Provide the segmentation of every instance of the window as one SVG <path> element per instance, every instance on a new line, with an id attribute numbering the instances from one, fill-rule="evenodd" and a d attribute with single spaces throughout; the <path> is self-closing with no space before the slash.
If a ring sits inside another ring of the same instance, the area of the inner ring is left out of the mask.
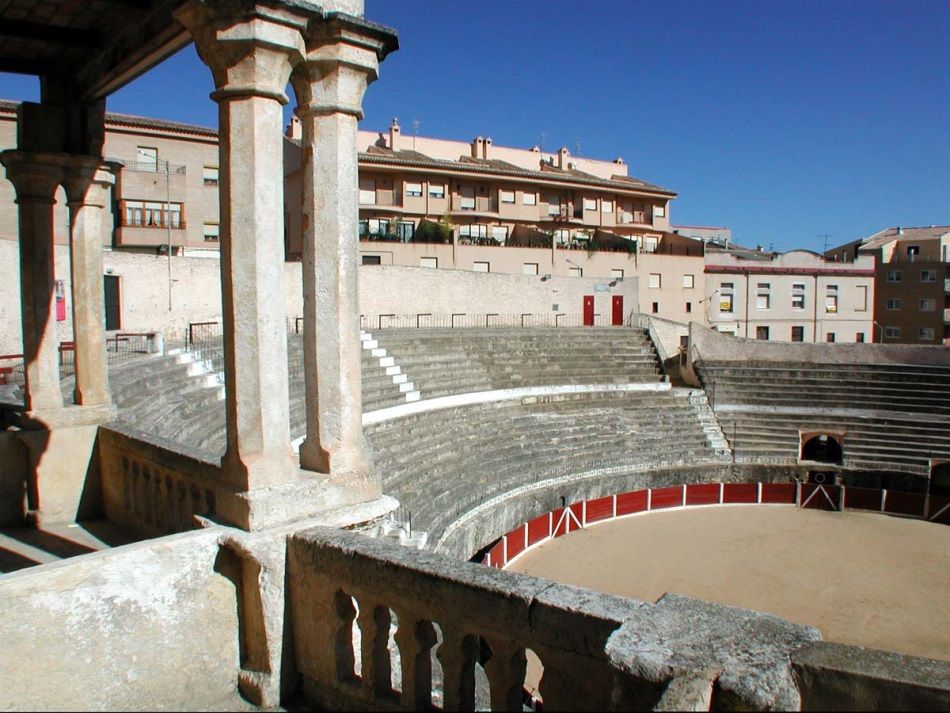
<path id="1" fill-rule="evenodd" d="M 460 187 L 460 210 L 475 210 L 475 191 L 474 187 L 467 186 L 467 187 Z"/>
<path id="2" fill-rule="evenodd" d="M 896 311 L 901 310 L 902 306 L 902 302 L 901 298 L 886 298 L 886 310 L 892 311 Z"/>
<path id="3" fill-rule="evenodd" d="M 204 223 L 203 232 L 205 242 L 219 242 L 220 228 L 218 223 Z"/>
<path id="4" fill-rule="evenodd" d="M 433 198 L 444 199 L 445 195 L 445 184 L 430 184 L 429 186 L 428 193 L 429 197 Z"/>
<path id="5" fill-rule="evenodd" d="M 886 280 L 887 278 L 887 282 L 902 282 L 902 272 L 899 270 L 888 270 Z"/>
<path id="6" fill-rule="evenodd" d="M 920 245 L 908 245 L 906 248 L 906 253 L 908 257 L 912 262 L 914 257 L 920 254 Z"/>
<path id="7" fill-rule="evenodd" d="M 770 283 L 757 283 L 756 304 L 756 309 L 763 310 L 768 310 L 770 306 Z"/>
<path id="8" fill-rule="evenodd" d="M 660 217 L 659 218 L 665 217 L 666 213 L 665 206 L 657 205 L 654 208 L 654 218 Z"/>
<path id="9" fill-rule="evenodd" d="M 651 253 L 655 253 L 657 249 L 657 241 L 658 239 L 654 236 L 644 236 L 644 252 Z"/>
<path id="10" fill-rule="evenodd" d="M 804 326 L 791 326 L 791 342 L 804 342 Z"/>
<path id="11" fill-rule="evenodd" d="M 548 215 L 560 215 L 560 199 L 558 195 L 547 195 L 548 211 Z"/>
<path id="12" fill-rule="evenodd" d="M 358 235 L 361 239 L 369 234 L 369 221 L 365 219 L 358 221 Z"/>
<path id="13" fill-rule="evenodd" d="M 927 270 L 920 270 L 920 282 L 936 282 L 936 270 L 929 269 Z"/>
<path id="14" fill-rule="evenodd" d="M 756 340 L 769 340 L 769 326 L 756 326 Z"/>
<path id="15" fill-rule="evenodd" d="M 515 191 L 499 190 L 499 199 L 502 204 L 515 204 Z"/>
<path id="16" fill-rule="evenodd" d="M 523 275 L 539 275 L 539 265 L 536 263 L 523 263 Z"/>
<path id="17" fill-rule="evenodd" d="M 867 311 L 868 307 L 868 287 L 860 284 L 857 288 L 857 302 L 856 311 Z"/>
<path id="18" fill-rule="evenodd" d="M 122 201 L 123 226 L 134 227 L 146 227 L 161 228 L 170 227 L 174 229 L 184 228 L 181 218 L 182 210 L 182 203 L 174 203 L 168 204 L 156 202 L 130 201 Z"/>
<path id="19" fill-rule="evenodd" d="M 203 179 L 204 185 L 217 186 L 219 183 L 219 169 L 215 166 L 203 166 Z"/>
<path id="20" fill-rule="evenodd" d="M 491 231 L 491 237 L 495 240 L 502 244 L 504 244 L 507 240 L 509 230 L 507 226 L 492 226 Z"/>
<path id="21" fill-rule="evenodd" d="M 792 309 L 797 310 L 803 310 L 805 307 L 805 283 L 793 283 L 792 288 Z"/>
<path id="22" fill-rule="evenodd" d="M 661 273 L 649 273 L 649 280 L 648 284 L 650 288 L 661 288 Z"/>
<path id="23" fill-rule="evenodd" d="M 420 267 L 429 268 L 438 268 L 438 259 L 435 257 L 420 257 Z"/>
<path id="24" fill-rule="evenodd" d="M 919 300 L 919 311 L 924 312 L 931 312 L 935 310 L 935 299 L 931 298 L 925 298 Z"/>
<path id="25" fill-rule="evenodd" d="M 865 341 L 865 335 L 862 331 L 861 333 L 856 333 L 855 343 L 864 343 Z"/>
<path id="26" fill-rule="evenodd" d="M 145 147 L 139 146 L 136 150 L 136 161 L 139 165 L 138 168 L 143 171 L 157 171 L 158 155 L 157 148 L 151 147 Z"/>
<path id="27" fill-rule="evenodd" d="M 368 179 L 360 178 L 359 183 L 359 204 L 374 205 L 376 202 L 376 185 L 374 179 Z"/>
<path id="28" fill-rule="evenodd" d="M 583 269 L 579 267 L 569 267 L 569 276 L 574 277 L 583 277 Z"/>
<path id="29" fill-rule="evenodd" d="M 614 204 L 613 200 L 603 200 L 601 203 L 601 212 L 604 214 L 609 214 L 613 213 L 614 209 Z"/>
<path id="30" fill-rule="evenodd" d="M 624 269 L 611 269 L 610 277 L 613 279 L 622 279 L 624 276 Z"/>
<path id="31" fill-rule="evenodd" d="M 825 311 L 828 313 L 837 313 L 838 307 L 838 287 L 835 285 L 828 285 L 826 288 L 826 304 Z"/>
<path id="32" fill-rule="evenodd" d="M 412 197 L 422 197 L 423 187 L 421 182 L 418 183 L 414 182 L 407 182 L 405 185 L 405 191 L 407 196 Z"/>
<path id="33" fill-rule="evenodd" d="M 829 333 L 826 333 L 826 342 L 832 343 L 836 341 L 836 337 L 835 333 L 831 332 L 827 332 Z"/>
<path id="34" fill-rule="evenodd" d="M 733 313 L 734 283 L 720 283 L 719 291 L 720 293 L 720 297 L 719 308 L 721 313 Z"/>
<path id="35" fill-rule="evenodd" d="M 488 226 L 484 225 L 475 224 L 473 225 L 461 225 L 459 228 L 459 237 L 467 239 L 469 241 L 487 238 L 488 232 Z"/>
<path id="36" fill-rule="evenodd" d="M 918 341 L 933 341 L 935 332 L 933 328 L 919 328 L 918 331 Z"/>
<path id="37" fill-rule="evenodd" d="M 583 207 L 585 211 L 597 211 L 597 200 L 592 198 L 583 198 Z"/>
<path id="38" fill-rule="evenodd" d="M 901 331 L 900 327 L 895 327 L 885 326 L 884 331 L 884 335 L 886 339 L 898 339 L 901 335 Z"/>
<path id="39" fill-rule="evenodd" d="M 387 219 L 371 219 L 368 221 L 369 227 L 369 232 L 371 235 L 384 236 L 390 234 L 390 221 Z"/>
<path id="40" fill-rule="evenodd" d="M 682 284 L 684 289 L 690 289 L 694 288 L 694 275 L 690 274 L 684 274 Z"/>
<path id="41" fill-rule="evenodd" d="M 570 241 L 570 231 L 566 229 L 558 229 L 554 231 L 555 244 L 559 246 L 567 246 Z"/>
<path id="42" fill-rule="evenodd" d="M 522 201 L 523 205 L 532 205 L 532 206 L 537 204 L 537 194 L 532 192 L 525 192 L 522 197 Z"/>
<path id="43" fill-rule="evenodd" d="M 402 242 L 409 242 L 411 239 L 414 232 L 414 224 L 410 221 L 399 221 L 397 224 L 397 235 Z"/>
<path id="44" fill-rule="evenodd" d="M 657 302 L 652 302 L 652 313 L 657 314 L 659 311 L 659 303 Z"/>
<path id="45" fill-rule="evenodd" d="M 361 255 L 361 261 L 363 265 L 381 265 L 381 255 Z"/>
<path id="46" fill-rule="evenodd" d="M 490 272 L 490 263 L 486 261 L 475 261 L 473 264 L 473 271 L 478 272 L 486 273 Z"/>
<path id="47" fill-rule="evenodd" d="M 692 311 L 692 303 L 690 302 L 686 302 L 685 309 L 686 313 L 691 313 Z"/>

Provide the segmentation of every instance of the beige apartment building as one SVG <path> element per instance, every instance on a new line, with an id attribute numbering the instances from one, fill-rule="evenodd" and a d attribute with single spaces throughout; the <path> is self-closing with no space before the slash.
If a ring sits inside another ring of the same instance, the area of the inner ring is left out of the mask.
<path id="1" fill-rule="evenodd" d="M 706 256 L 706 290 L 703 312 L 705 322 L 719 331 L 743 337 L 775 341 L 804 342 L 872 342 L 874 278 L 873 260 L 867 255 L 847 263 L 832 262 L 811 251 L 797 250 L 782 254 L 740 250 L 718 250 L 709 246 Z"/>
<path id="2" fill-rule="evenodd" d="M 829 250 L 826 257 L 844 263 L 866 258 L 872 259 L 875 267 L 875 290 L 874 313 L 880 341 L 890 343 L 950 345 L 950 226 L 931 226 L 927 227 L 898 227 L 888 228 L 865 238 Z"/>

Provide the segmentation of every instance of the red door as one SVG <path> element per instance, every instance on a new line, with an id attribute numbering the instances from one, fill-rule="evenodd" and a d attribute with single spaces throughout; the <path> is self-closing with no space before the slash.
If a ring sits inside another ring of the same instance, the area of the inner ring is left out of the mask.
<path id="1" fill-rule="evenodd" d="M 623 295 L 614 295 L 612 298 L 612 326 L 623 326 Z"/>
<path id="2" fill-rule="evenodd" d="M 583 298 L 583 326 L 594 326 L 594 296 L 590 295 L 585 295 Z"/>

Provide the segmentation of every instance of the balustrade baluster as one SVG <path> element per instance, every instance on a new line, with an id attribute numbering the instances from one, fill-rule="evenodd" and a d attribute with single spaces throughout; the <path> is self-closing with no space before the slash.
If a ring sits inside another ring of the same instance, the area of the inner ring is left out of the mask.
<path id="1" fill-rule="evenodd" d="M 363 684 L 365 689 L 372 699 L 389 698 L 392 692 L 392 678 L 391 655 L 389 648 L 389 633 L 391 622 L 390 610 L 385 606 L 364 602 L 360 607 L 358 622 L 361 634 L 361 649 Z"/>
<path id="2" fill-rule="evenodd" d="M 437 640 L 436 634 L 431 622 L 419 619 L 410 613 L 397 610 L 398 627 L 395 636 L 400 652 L 402 667 L 402 695 L 401 702 L 404 707 L 416 710 L 427 710 L 431 708 L 432 677 L 431 672 L 431 649 Z"/>
<path id="3" fill-rule="evenodd" d="M 523 687 L 526 669 L 526 658 L 524 648 L 504 641 L 489 641 L 493 654 L 485 666 L 485 671 L 490 683 L 491 693 L 491 707 L 493 711 L 522 711 Z"/>
<path id="4" fill-rule="evenodd" d="M 474 670 L 478 652 L 478 642 L 475 636 L 461 634 L 443 627 L 443 642 L 436 653 L 443 669 L 443 710 L 471 711 L 475 710 L 475 693 Z"/>

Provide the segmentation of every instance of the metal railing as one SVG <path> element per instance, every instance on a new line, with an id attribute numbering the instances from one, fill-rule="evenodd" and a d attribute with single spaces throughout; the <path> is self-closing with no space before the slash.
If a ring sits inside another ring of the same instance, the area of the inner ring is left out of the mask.
<path id="1" fill-rule="evenodd" d="M 164 161 L 140 161 L 117 158 L 105 158 L 106 161 L 120 164 L 126 170 L 136 172 L 159 173 L 165 174 Z M 171 175 L 186 175 L 186 166 L 181 164 L 168 164 L 168 173 Z"/>
<path id="2" fill-rule="evenodd" d="M 223 336 L 221 323 L 215 321 L 208 321 L 188 323 L 186 350 L 195 355 L 199 360 L 213 360 L 223 354 Z"/>
<path id="3" fill-rule="evenodd" d="M 417 313 L 403 314 L 389 313 L 360 315 L 360 328 L 366 330 L 440 328 L 480 328 L 503 327 L 517 328 L 540 327 L 585 327 L 583 313 L 552 313 L 530 313 L 507 314 L 501 313 Z M 611 315 L 607 314 L 595 313 L 593 326 L 612 326 Z"/>

